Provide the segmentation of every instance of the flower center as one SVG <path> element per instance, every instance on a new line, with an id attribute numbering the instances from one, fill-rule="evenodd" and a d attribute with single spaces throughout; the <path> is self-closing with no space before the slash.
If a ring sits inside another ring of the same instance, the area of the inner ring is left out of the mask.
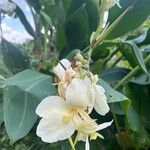
<path id="1" fill-rule="evenodd" d="M 63 123 L 69 123 L 74 117 L 78 112 L 76 108 L 70 108 L 68 112 L 66 112 L 63 116 Z"/>

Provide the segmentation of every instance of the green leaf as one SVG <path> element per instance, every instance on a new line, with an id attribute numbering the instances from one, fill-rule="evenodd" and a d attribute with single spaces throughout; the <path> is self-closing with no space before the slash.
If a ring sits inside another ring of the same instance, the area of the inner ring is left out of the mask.
<path id="1" fill-rule="evenodd" d="M 131 102 L 130 101 L 128 98 L 119 92 L 113 89 L 109 84 L 104 81 L 105 80 L 100 79 L 98 82 L 98 85 L 102 86 L 105 90 L 105 92 L 107 99 L 108 103 L 112 103 L 121 102 L 122 104 L 122 106 L 125 112 L 127 112 Z"/>
<path id="2" fill-rule="evenodd" d="M 134 53 L 139 65 L 145 73 L 148 73 L 145 65 L 144 60 L 141 49 L 138 47 L 137 46 L 137 45 L 132 42 L 131 45 L 132 43 Z"/>
<path id="3" fill-rule="evenodd" d="M 99 13 L 97 7 L 93 1 L 91 0 L 72 0 L 70 6 L 69 11 L 68 9 L 67 15 L 70 16 L 72 14 L 79 8 L 84 4 L 85 6 L 86 11 L 87 11 L 89 23 L 89 32 L 90 30 L 89 34 L 90 34 L 94 31 L 96 30 L 99 20 Z"/>
<path id="4" fill-rule="evenodd" d="M 48 16 L 45 12 L 41 11 L 40 12 L 40 13 L 43 19 L 45 20 L 43 22 L 46 26 L 46 24 L 50 27 L 52 28 L 53 24 L 52 25 L 52 21 L 50 17 L 51 16 Z"/>
<path id="5" fill-rule="evenodd" d="M 7 79 L 6 81 L 6 85 L 4 89 L 4 119 L 7 132 L 11 140 L 14 142 L 20 139 L 26 135 L 32 128 L 37 118 L 37 115 L 35 114 L 35 110 L 39 102 L 44 98 L 55 93 L 55 88 L 52 84 L 52 81 L 53 82 L 51 77 L 31 70 L 26 70 L 24 71 L 19 73 L 12 77 Z"/>
<path id="6" fill-rule="evenodd" d="M 117 82 L 123 78 L 129 73 L 129 69 L 123 68 L 113 68 L 105 70 L 101 73 L 101 78 L 108 82 L 109 83 L 113 83 Z"/>
<path id="7" fill-rule="evenodd" d="M 138 44 L 141 46 L 142 45 L 146 45 L 150 44 L 150 27 L 147 32 L 147 34 L 145 39 L 142 43 Z"/>
<path id="8" fill-rule="evenodd" d="M 131 31 L 140 26 L 147 18 L 150 14 L 150 9 L 149 4 L 150 6 L 150 1 L 148 0 L 121 0 L 120 3 L 120 4 L 122 8 L 120 8 L 117 6 L 114 7 L 110 10 L 109 15 L 108 22 L 111 23 L 115 21 L 118 16 L 120 16 L 120 15 L 124 10 L 130 6 L 134 6 L 133 7 L 124 17 L 119 23 L 115 29 L 113 31 L 108 37 L 110 39 L 118 37 L 123 35 L 130 31 Z"/>
<path id="9" fill-rule="evenodd" d="M 100 59 L 104 59 L 106 57 L 110 54 L 110 52 L 109 48 L 114 45 L 113 43 L 109 42 L 105 42 L 101 44 L 94 49 L 92 53 L 92 60 L 95 61 L 99 60 Z"/>
<path id="10" fill-rule="evenodd" d="M 0 106 L 0 127 L 1 125 L 2 124 L 4 120 L 3 111 L 3 103 L 1 101 Z"/>
<path id="11" fill-rule="evenodd" d="M 141 85 L 150 85 L 150 73 L 148 74 L 143 74 L 138 77 L 134 78 L 134 80 L 130 82 L 135 83 Z"/>
<path id="12" fill-rule="evenodd" d="M 27 56 L 25 52 L 20 50 L 9 42 L 4 39 L 2 39 L 1 48 L 1 50 L 3 57 L 4 62 L 9 71 L 13 72 L 11 73 L 16 73 L 26 69 L 29 68 L 30 64 L 30 60 L 28 56 Z"/>
<path id="13" fill-rule="evenodd" d="M 138 141 L 139 144 L 143 145 L 148 144 L 149 141 L 147 133 L 145 129 L 145 128 L 148 129 L 150 128 L 150 124 L 149 123 L 150 119 L 149 115 L 150 111 L 149 106 L 150 108 L 149 97 L 150 97 L 149 90 L 149 86 L 138 85 L 134 83 L 129 82 L 124 88 L 124 90 L 125 92 L 132 101 L 132 106 L 134 106 L 130 108 L 128 112 L 128 118 L 127 118 L 129 125 L 128 123 L 129 128 L 133 130 L 133 131 L 137 133 L 135 136 Z"/>
<path id="14" fill-rule="evenodd" d="M 3 87 L 5 83 L 6 78 L 4 77 L 0 74 L 0 87 Z"/>
<path id="15" fill-rule="evenodd" d="M 39 0 L 34 1 L 36 0 L 26 0 L 27 3 L 34 8 L 37 13 L 39 12 L 41 7 L 40 2 Z"/>
<path id="16" fill-rule="evenodd" d="M 125 46 L 127 46 L 122 49 L 120 49 L 123 54 L 130 60 L 128 61 L 132 63 L 130 64 L 134 63 L 135 60 L 136 65 L 139 65 L 144 72 L 147 73 L 147 70 L 145 65 L 143 56 L 142 51 L 134 42 L 124 42 L 122 46 L 121 47 L 124 45 Z M 129 47 L 128 51 L 130 52 L 127 52 L 127 48 L 129 45 Z"/>
<path id="17" fill-rule="evenodd" d="M 29 34 L 35 38 L 36 36 L 34 31 L 32 27 L 28 21 L 25 15 L 21 9 L 17 6 L 15 10 L 16 14 L 19 18 L 21 22 L 24 26 L 26 30 Z"/>
<path id="18" fill-rule="evenodd" d="M 69 17 L 66 21 L 65 28 L 65 32 L 68 44 L 67 49 L 65 49 L 62 53 L 68 54 L 67 53 L 74 49 L 80 49 L 83 44 L 85 41 L 87 39 L 89 30 L 88 17 L 85 7 L 85 5 L 83 5 L 70 16 Z"/>
<path id="19" fill-rule="evenodd" d="M 129 43 L 123 42 L 118 44 L 118 48 L 121 52 L 122 54 L 132 67 L 136 67 L 137 65 L 137 61 L 135 57 L 133 52 L 133 48 Z"/>
<path id="20" fill-rule="evenodd" d="M 81 53 L 82 52 L 78 49 L 76 49 L 72 51 L 65 57 L 70 60 L 74 58 L 75 57 L 77 53 Z"/>

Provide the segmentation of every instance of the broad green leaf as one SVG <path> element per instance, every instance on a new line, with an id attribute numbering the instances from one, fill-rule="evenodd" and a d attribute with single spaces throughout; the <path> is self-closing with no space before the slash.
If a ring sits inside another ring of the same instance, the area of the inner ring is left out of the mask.
<path id="1" fill-rule="evenodd" d="M 123 68 L 113 68 L 105 70 L 101 73 L 101 78 L 103 79 L 109 83 L 114 83 L 120 80 L 124 77 L 129 73 L 129 69 Z"/>
<path id="2" fill-rule="evenodd" d="M 40 0 L 35 0 L 37 1 L 33 0 L 26 0 L 27 3 L 34 8 L 37 13 L 39 12 L 41 7 L 40 2 Z"/>
<path id="3" fill-rule="evenodd" d="M 147 70 L 145 65 L 144 60 L 141 49 L 139 47 L 138 48 L 136 44 L 132 43 L 131 43 L 133 47 L 133 50 L 139 65 L 146 74 L 147 72 Z"/>
<path id="4" fill-rule="evenodd" d="M 134 42 L 123 42 L 121 45 L 119 44 L 120 45 L 119 50 L 121 50 L 121 51 L 126 58 L 128 59 L 132 66 L 133 63 L 133 67 L 134 66 L 136 62 L 136 65 L 139 65 L 144 72 L 147 73 L 147 70 L 145 65 L 143 56 L 142 51 Z"/>
<path id="5" fill-rule="evenodd" d="M 142 146 L 148 143 L 149 141 L 147 133 L 145 129 L 145 128 L 149 129 L 150 128 L 149 121 L 150 121 L 149 114 L 150 113 L 149 108 L 150 107 L 149 100 L 150 95 L 149 92 L 149 86 L 145 86 L 137 85 L 133 83 L 130 83 L 126 85 L 124 90 L 125 92 L 132 101 L 132 106 L 134 106 L 129 109 L 127 116 L 128 122 L 131 124 L 128 124 L 129 128 L 136 132 L 135 136 L 138 141 L 138 143 L 142 145 Z"/>
<path id="6" fill-rule="evenodd" d="M 37 115 L 35 114 L 35 110 L 39 102 L 44 98 L 55 93 L 55 88 L 52 83 L 53 82 L 51 76 L 46 75 L 30 70 L 26 70 L 24 71 L 19 73 L 12 77 L 7 79 L 6 81 L 6 85 L 4 89 L 4 99 L 3 97 L 4 103 L 4 119 L 7 132 L 11 140 L 14 142 L 20 139 L 26 135 L 32 128 L 37 118 Z"/>
<path id="7" fill-rule="evenodd" d="M 71 15 L 67 18 L 65 26 L 65 32 L 68 44 L 67 49 L 65 49 L 62 53 L 68 54 L 67 53 L 70 51 L 77 48 L 81 48 L 81 47 L 84 43 L 88 36 L 89 29 L 88 18 L 87 12 L 85 8 L 85 5 L 83 5 Z"/>
<path id="8" fill-rule="evenodd" d="M 99 13 L 97 7 L 93 1 L 91 0 L 72 0 L 70 6 L 69 11 L 68 9 L 67 15 L 70 16 L 72 14 L 79 8 L 84 4 L 85 6 L 86 11 L 87 11 L 89 23 L 89 32 L 90 30 L 89 34 L 90 34 L 94 31 L 96 30 L 99 20 Z"/>
<path id="9" fill-rule="evenodd" d="M 3 56 L 3 60 L 5 64 L 9 71 L 13 72 L 11 73 L 16 73 L 26 69 L 29 68 L 30 64 L 30 60 L 29 58 L 24 51 L 19 49 L 13 45 L 9 42 L 4 39 L 2 39 L 1 47 L 1 51 Z"/>
<path id="10" fill-rule="evenodd" d="M 132 106 L 136 109 L 137 113 L 141 116 L 142 122 L 144 123 L 145 127 L 150 128 L 150 123 L 149 125 L 150 119 L 149 115 L 150 113 L 150 105 L 149 101 L 150 93 L 149 91 L 150 85 L 141 85 L 131 82 L 129 82 L 124 88 L 126 95 L 128 95 L 128 96 L 132 101 Z"/>
<path id="11" fill-rule="evenodd" d="M 110 53 L 109 47 L 110 48 L 112 46 L 114 46 L 114 44 L 110 42 L 105 42 L 101 44 L 94 49 L 92 53 L 92 60 L 95 61 L 100 60 L 98 59 L 103 59 L 109 55 Z"/>
<path id="12" fill-rule="evenodd" d="M 133 7 L 124 17 L 119 23 L 115 29 L 113 31 L 108 37 L 110 39 L 118 37 L 123 35 L 130 31 L 131 31 L 140 26 L 147 18 L 150 14 L 150 9 L 149 4 L 150 6 L 150 1 L 148 0 L 120 0 L 120 4 L 122 8 L 120 8 L 117 6 L 114 7 L 110 10 L 109 15 L 108 22 L 111 23 L 115 21 L 118 16 L 120 16 L 120 15 L 124 10 L 130 6 L 134 6 Z"/>
<path id="13" fill-rule="evenodd" d="M 43 19 L 44 19 L 43 22 L 45 25 L 46 26 L 47 25 L 52 28 L 53 24 L 52 25 L 52 21 L 50 17 L 51 16 L 48 16 L 45 12 L 41 11 L 40 12 L 40 13 Z"/>
<path id="14" fill-rule="evenodd" d="M 32 27 L 28 21 L 25 15 L 21 9 L 17 6 L 17 8 L 15 10 L 16 14 L 19 18 L 21 22 L 24 26 L 26 30 L 29 34 L 35 38 L 36 36 L 34 31 Z"/>
<path id="15" fill-rule="evenodd" d="M 121 43 L 119 43 L 118 46 L 118 50 L 120 50 L 125 59 L 129 62 L 129 64 L 133 67 L 137 66 L 137 61 L 134 55 L 133 51 L 133 47 L 129 44 L 125 42 Z"/>
<path id="16" fill-rule="evenodd" d="M 150 85 L 150 73 L 146 74 L 143 74 L 138 77 L 134 78 L 134 80 L 130 82 L 135 83 L 141 85 Z"/>

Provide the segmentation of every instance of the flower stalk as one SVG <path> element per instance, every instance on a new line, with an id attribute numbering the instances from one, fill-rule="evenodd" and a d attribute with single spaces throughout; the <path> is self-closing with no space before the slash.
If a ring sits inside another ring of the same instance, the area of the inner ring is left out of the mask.
<path id="1" fill-rule="evenodd" d="M 140 66 L 136 66 L 133 70 L 122 79 L 114 88 L 115 89 L 121 88 L 119 87 L 121 86 L 134 76 L 139 70 L 140 72 L 141 67 L 140 69 Z M 146 65 L 150 60 L 150 55 L 148 55 L 145 59 L 144 61 Z"/>

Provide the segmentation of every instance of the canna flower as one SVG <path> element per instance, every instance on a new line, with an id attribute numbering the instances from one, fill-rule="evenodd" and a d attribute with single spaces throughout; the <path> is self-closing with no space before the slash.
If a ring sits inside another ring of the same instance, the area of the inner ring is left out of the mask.
<path id="1" fill-rule="evenodd" d="M 92 119 L 90 118 L 89 114 L 92 110 L 94 105 L 93 102 L 98 99 L 98 95 L 96 96 L 92 86 L 90 86 L 90 82 L 91 82 L 89 78 L 81 79 L 74 78 L 71 82 L 66 89 L 65 97 L 64 99 L 58 96 L 51 96 L 44 99 L 38 106 L 36 110 L 36 113 L 42 118 L 37 128 L 37 135 L 45 142 L 51 143 L 66 139 L 70 137 L 75 131 L 76 130 L 81 132 L 85 132 L 88 134 L 92 131 L 97 131 L 98 127 L 97 123 Z M 109 111 L 107 107 L 106 110 L 104 109 L 100 111 L 99 110 L 97 111 L 104 115 L 105 113 Z M 102 94 L 102 92 L 98 91 L 97 90 L 98 94 Z M 102 102 L 101 105 L 104 107 Z"/>
<path id="2" fill-rule="evenodd" d="M 89 101 L 90 93 L 88 88 L 86 85 L 87 81 L 86 80 L 76 79 L 75 77 L 69 85 L 66 90 L 66 94 L 65 99 L 60 98 L 62 97 L 56 96 L 51 96 L 44 99 L 38 106 L 36 110 L 36 113 L 42 118 L 37 128 L 37 135 L 45 142 L 51 143 L 66 139 L 68 138 L 74 133 L 76 129 L 81 129 L 79 128 L 79 124 L 83 119 L 86 123 L 91 124 L 92 128 L 94 126 L 93 121 L 86 112 Z"/>
<path id="3" fill-rule="evenodd" d="M 87 86 L 89 90 L 88 89 L 87 93 L 90 93 L 89 101 L 89 105 L 87 107 L 89 113 L 91 113 L 93 106 L 97 112 L 98 113 L 103 116 L 107 113 L 109 112 L 109 107 L 107 103 L 107 99 L 105 95 L 105 91 L 103 87 L 98 85 L 96 85 L 97 80 L 98 82 L 98 78 L 95 74 L 95 77 L 91 72 L 90 74 L 91 80 L 87 77 L 85 77 L 86 86 Z M 60 96 L 64 98 L 65 93 L 68 85 L 74 77 L 78 76 L 78 78 L 80 73 L 81 78 L 83 76 L 80 72 L 78 75 L 78 72 L 74 71 L 71 66 L 71 63 L 66 59 L 64 59 L 60 61 L 57 66 L 53 69 L 56 74 L 59 78 L 60 79 L 60 83 L 58 83 L 58 92 Z M 76 58 L 78 58 L 78 62 L 80 60 L 85 63 L 85 61 L 82 55 L 81 54 L 77 54 Z M 84 71 L 85 70 L 80 71 L 83 73 Z M 84 75 L 86 74 L 88 73 L 84 73 Z"/>

